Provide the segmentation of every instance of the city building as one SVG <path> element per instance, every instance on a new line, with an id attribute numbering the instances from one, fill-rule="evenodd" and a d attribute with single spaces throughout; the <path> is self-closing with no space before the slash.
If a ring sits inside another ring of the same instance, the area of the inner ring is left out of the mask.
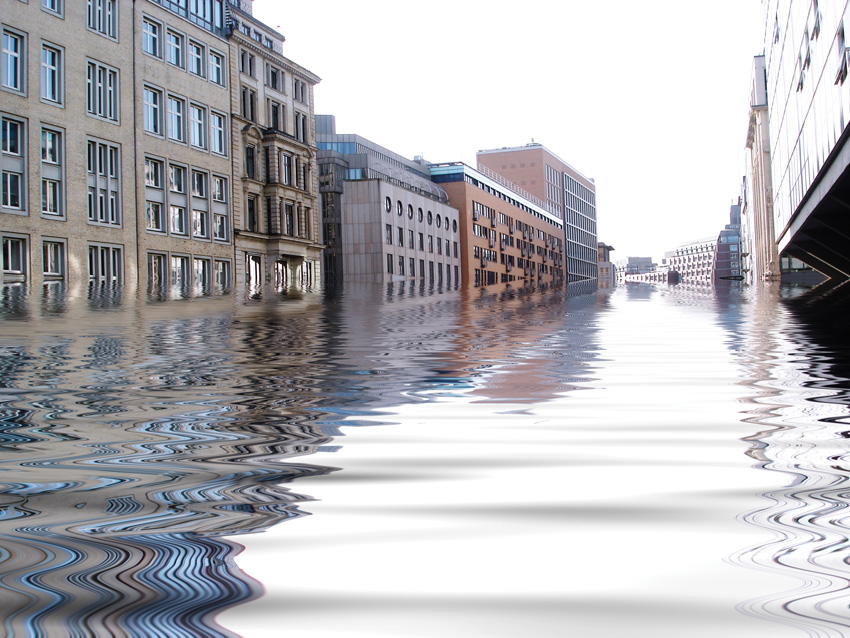
<path id="1" fill-rule="evenodd" d="M 89 287 L 140 286 L 161 297 L 216 293 L 230 289 L 236 275 L 253 286 L 265 281 L 285 285 L 319 280 L 321 268 L 313 122 L 312 88 L 319 78 L 281 56 L 281 36 L 253 18 L 251 0 L 89 0 L 85 2 L 18 0 L 2 4 L 2 61 L 0 77 L 0 236 L 3 246 L 2 280 L 9 295 L 43 285 L 48 293 L 67 285 L 73 293 Z"/>
<path id="2" fill-rule="evenodd" d="M 616 268 L 611 261 L 610 253 L 616 249 L 602 242 L 598 242 L 598 289 L 612 289 L 616 284 Z"/>
<path id="3" fill-rule="evenodd" d="M 254 18 L 251 0 L 228 4 L 232 32 L 229 42 L 232 73 L 232 152 L 233 158 L 236 283 L 254 289 L 269 285 L 281 290 L 292 285 L 313 285 L 321 282 L 321 229 L 318 197 L 314 118 L 314 87 L 319 81 L 318 77 L 282 55 L 283 36 Z"/>
<path id="4" fill-rule="evenodd" d="M 6 296 L 43 286 L 46 295 L 71 283 L 75 292 L 91 285 L 135 284 L 137 280 L 137 243 L 135 131 L 133 9 L 114 0 L 94 0 L 90 2 L 4 1 L 0 19 L 2 34 L 2 66 L 0 70 L 0 127 L 3 131 L 0 152 L 0 231 L 3 253 L 2 280 Z"/>
<path id="5" fill-rule="evenodd" d="M 624 281 L 627 275 L 636 275 L 648 273 L 655 271 L 657 265 L 651 257 L 637 257 L 631 256 L 623 260 L 616 261 L 616 276 L 618 281 Z"/>
<path id="6" fill-rule="evenodd" d="M 741 244 L 741 201 L 740 197 L 738 203 L 730 206 L 730 222 L 719 234 L 715 246 L 715 252 L 712 269 L 712 281 L 716 284 L 725 281 L 743 281 L 745 277 L 742 271 Z"/>
<path id="7" fill-rule="evenodd" d="M 850 218 L 846 213 L 850 200 L 850 150 L 847 125 L 850 120 L 849 72 L 850 63 L 845 26 L 850 18 L 850 6 L 844 0 L 765 0 L 764 5 L 764 54 L 774 226 L 778 253 L 784 257 L 802 260 L 827 276 L 842 280 L 850 278 L 850 253 L 847 249 L 847 238 L 850 234 Z"/>
<path id="8" fill-rule="evenodd" d="M 670 271 L 678 272 L 680 283 L 687 284 L 711 285 L 713 278 L 713 270 L 717 241 L 716 237 L 686 243 L 673 250 L 664 254 Z"/>
<path id="9" fill-rule="evenodd" d="M 126 190 L 125 209 L 140 211 L 136 220 L 139 240 L 138 265 L 140 282 L 146 282 L 150 292 L 177 297 L 227 290 L 232 282 L 233 263 L 230 126 L 231 92 L 228 70 L 230 57 L 223 3 L 179 3 L 166 0 L 149 0 L 135 3 L 133 12 L 127 4 L 118 3 L 120 10 L 133 14 L 135 40 L 129 32 L 120 36 L 133 44 L 133 67 L 123 73 L 135 101 L 135 119 L 127 118 L 127 128 L 135 134 L 135 154 L 132 143 L 125 146 L 125 162 L 135 166 L 137 189 L 132 182 Z M 122 73 L 98 62 L 89 72 L 89 78 L 108 100 L 110 75 Z M 89 198 L 97 197 L 99 215 L 102 208 L 102 172 L 89 171 Z M 109 140 L 89 141 L 89 155 L 99 159 L 109 147 Z M 107 111 L 99 116 L 109 120 Z M 104 108 L 98 95 L 98 108 Z"/>
<path id="10" fill-rule="evenodd" d="M 742 253 L 746 255 L 746 268 L 751 282 L 772 281 L 779 278 L 779 260 L 774 229 L 772 181 L 770 164 L 771 160 L 767 103 L 767 81 L 764 54 L 754 57 L 751 85 L 746 147 L 748 155 L 743 204 L 742 225 L 747 227 L 742 239 L 745 243 Z"/>
<path id="11" fill-rule="evenodd" d="M 414 279 L 440 286 L 452 286 L 460 283 L 461 241 L 458 210 L 450 205 L 446 191 L 431 181 L 427 163 L 407 159 L 358 135 L 336 133 L 335 117 L 320 114 L 316 119 L 320 189 L 325 243 L 325 271 L 328 282 L 388 282 Z"/>
<path id="12" fill-rule="evenodd" d="M 524 146 L 479 151 L 476 158 L 479 171 L 498 181 L 499 175 L 526 192 L 526 198 L 530 199 L 552 216 L 563 221 L 566 246 L 565 261 L 565 275 L 568 282 L 573 282 L 597 278 L 597 228 L 595 183 L 541 144 L 533 142 Z"/>
<path id="13" fill-rule="evenodd" d="M 461 247 L 461 283 L 472 286 L 481 286 L 518 281 L 534 284 L 564 283 L 565 248 L 563 220 L 522 194 L 522 190 L 494 173 L 485 174 L 459 162 L 430 164 L 431 179 L 442 187 L 448 195 L 450 204 L 459 210 L 459 239 Z"/>

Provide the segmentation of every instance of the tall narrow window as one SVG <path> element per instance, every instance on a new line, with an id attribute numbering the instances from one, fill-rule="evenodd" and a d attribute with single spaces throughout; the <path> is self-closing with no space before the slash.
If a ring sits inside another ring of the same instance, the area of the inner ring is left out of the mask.
<path id="1" fill-rule="evenodd" d="M 175 66 L 183 68 L 184 64 L 184 40 L 182 35 L 173 31 L 168 30 L 166 34 L 166 61 Z"/>
<path id="2" fill-rule="evenodd" d="M 25 50 L 24 43 L 24 36 L 4 30 L 2 33 L 2 67 L 0 75 L 1 77 L 2 87 L 19 92 L 23 92 L 25 75 L 24 68 L 25 57 L 23 54 Z"/>
<path id="3" fill-rule="evenodd" d="M 118 71 L 96 62 L 88 62 L 87 69 L 87 112 L 93 116 L 114 121 L 118 121 L 118 102 L 119 92 Z"/>
<path id="4" fill-rule="evenodd" d="M 105 36 L 113 39 L 117 37 L 117 0 L 87 0 L 87 27 Z"/>
<path id="5" fill-rule="evenodd" d="M 158 90 L 146 86 L 143 91 L 143 123 L 145 131 L 159 135 L 162 133 L 161 115 L 162 99 L 162 93 Z"/>
<path id="6" fill-rule="evenodd" d="M 190 40 L 188 44 L 188 69 L 190 73 L 201 77 L 205 77 L 204 50 L 203 46 L 196 42 Z"/>
<path id="7" fill-rule="evenodd" d="M 144 52 L 157 57 L 161 57 L 160 38 L 160 25 L 146 18 L 144 18 L 142 28 L 142 48 Z"/>
<path id="8" fill-rule="evenodd" d="M 168 135 L 170 139 L 181 142 L 185 141 L 185 101 L 168 95 L 167 103 Z"/>
<path id="9" fill-rule="evenodd" d="M 194 146 L 201 148 L 206 148 L 206 113 L 204 108 L 198 105 L 190 104 L 189 109 L 190 143 Z"/>
<path id="10" fill-rule="evenodd" d="M 221 86 L 225 84 L 223 69 L 224 69 L 224 58 L 221 54 L 211 51 L 209 54 L 209 77 L 210 81 Z"/>
<path id="11" fill-rule="evenodd" d="M 0 121 L 0 128 L 2 128 L 2 143 L 0 159 L 0 204 L 10 212 L 16 213 L 25 210 L 25 190 L 26 159 L 24 150 L 25 144 L 25 127 L 23 122 L 4 117 Z"/>
<path id="12" fill-rule="evenodd" d="M 41 97 L 45 100 L 54 103 L 61 104 L 62 100 L 62 83 L 61 52 L 59 49 L 49 46 L 43 44 L 41 56 Z"/>
<path id="13" fill-rule="evenodd" d="M 225 139 L 226 123 L 225 116 L 215 112 L 210 112 L 210 150 L 215 153 L 226 155 Z"/>

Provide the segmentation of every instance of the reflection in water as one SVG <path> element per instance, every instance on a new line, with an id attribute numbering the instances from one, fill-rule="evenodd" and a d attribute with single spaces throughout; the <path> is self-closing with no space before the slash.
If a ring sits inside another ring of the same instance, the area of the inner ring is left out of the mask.
<path id="1" fill-rule="evenodd" d="M 796 577 L 798 586 L 746 602 L 739 607 L 747 614 L 797 627 L 813 637 L 842 638 L 850 629 L 850 573 L 848 569 L 849 543 L 846 510 L 848 503 L 847 429 L 850 422 L 847 365 L 849 350 L 843 324 L 849 305 L 846 296 L 809 294 L 790 300 L 780 308 L 770 296 L 757 297 L 748 336 L 749 382 L 754 392 L 749 421 L 765 429 L 748 439 L 754 444 L 751 454 L 763 469 L 787 476 L 789 485 L 763 494 L 767 504 L 745 515 L 742 519 L 771 533 L 774 540 L 745 549 L 733 557 L 735 561 L 773 573 Z"/>
<path id="2" fill-rule="evenodd" d="M 720 605 L 691 583 L 701 579 L 696 571 L 685 588 L 670 575 L 681 561 L 705 552 L 725 520 L 753 506 L 734 489 L 736 463 L 753 474 L 741 448 L 730 449 L 744 432 L 761 469 L 792 477 L 791 486 L 762 492 L 767 504 L 741 517 L 762 539 L 732 559 L 777 577 L 776 595 L 759 588 L 734 618 L 782 621 L 815 636 L 842 636 L 847 606 L 845 439 L 848 394 L 846 345 L 822 337 L 839 331 L 817 323 L 835 315 L 800 299 L 779 306 L 776 292 L 758 296 L 743 290 L 630 285 L 609 295 L 574 296 L 571 291 L 512 288 L 433 290 L 406 282 L 326 293 L 290 291 L 275 299 L 221 297 L 160 302 L 128 298 L 120 288 L 91 288 L 78 297 L 52 284 L 35 295 L 15 286 L 3 287 L 0 308 L 0 615 L 6 636 L 72 637 L 233 637 L 245 635 L 215 618 L 230 608 L 259 609 L 266 625 L 306 636 L 322 604 L 333 602 L 339 625 L 323 617 L 318 635 L 344 635 L 368 614 L 375 635 L 394 635 L 561 636 L 566 626 L 583 636 L 706 635 Z M 321 496 L 348 489 L 357 503 L 334 501 L 319 516 L 303 519 L 312 497 L 290 489 L 292 482 Z M 324 518 L 335 522 L 334 511 L 358 516 L 349 528 L 304 538 L 297 532 Z M 239 569 L 258 531 L 267 543 L 259 561 L 273 566 L 271 575 Z M 315 571 L 328 591 L 310 593 L 310 567 L 326 560 L 334 572 Z M 744 424 L 722 420 L 738 413 L 741 379 L 747 404 Z M 366 461 L 334 464 L 349 449 L 366 453 Z M 751 626 L 727 619 L 729 635 L 750 635 Z M 335 453 L 327 465 L 300 458 L 315 453 Z M 399 502 L 370 501 L 396 489 L 402 492 Z M 804 580 L 790 594 L 783 578 L 791 573 Z M 660 591 L 681 596 L 673 602 L 649 588 L 669 577 Z M 435 586 L 419 597 L 409 592 L 425 586 L 431 573 Z M 281 538 L 271 528 L 296 518 Z M 282 601 L 274 591 L 283 583 L 291 587 Z M 405 613 L 401 628 L 392 614 Z"/>

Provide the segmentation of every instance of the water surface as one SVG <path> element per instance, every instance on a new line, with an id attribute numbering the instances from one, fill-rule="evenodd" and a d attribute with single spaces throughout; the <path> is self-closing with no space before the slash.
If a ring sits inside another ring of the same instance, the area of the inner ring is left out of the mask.
<path id="1" fill-rule="evenodd" d="M 399 284 L 348 288 L 340 293 L 307 292 L 246 300 L 227 296 L 164 302 L 132 299 L 108 292 L 84 297 L 6 291 L 0 313 L 0 616 L 8 636 L 242 637 L 475 636 L 837 636 L 850 635 L 846 524 L 847 350 L 835 301 L 787 300 L 788 292 L 630 285 L 606 295 L 569 296 L 564 290 L 499 289 L 435 291 Z"/>

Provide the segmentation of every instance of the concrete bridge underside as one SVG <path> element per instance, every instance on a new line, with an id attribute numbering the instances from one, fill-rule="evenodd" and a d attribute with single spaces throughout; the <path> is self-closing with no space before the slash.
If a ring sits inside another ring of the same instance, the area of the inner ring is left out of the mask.
<path id="1" fill-rule="evenodd" d="M 777 241 L 779 250 L 799 259 L 831 278 L 837 280 L 850 280 L 850 144 L 845 134 L 834 152 L 792 220 Z"/>

